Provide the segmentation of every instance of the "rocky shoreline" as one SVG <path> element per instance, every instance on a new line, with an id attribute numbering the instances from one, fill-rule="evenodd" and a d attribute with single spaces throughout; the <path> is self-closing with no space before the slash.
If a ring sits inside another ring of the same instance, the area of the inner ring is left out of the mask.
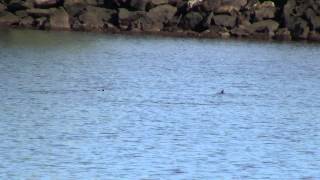
<path id="1" fill-rule="evenodd" d="M 320 41 L 320 0 L 289 0 L 282 4 L 275 4 L 270 1 L 259 2 L 258 0 L 146 0 L 0 0 L 0 27 L 28 28 L 46 30 L 94 31 L 103 32 L 122 33 L 139 34 L 143 33 L 150 34 L 156 34 L 174 36 L 185 36 L 215 38 L 227 38 L 231 37 L 284 40 L 301 40 Z"/>

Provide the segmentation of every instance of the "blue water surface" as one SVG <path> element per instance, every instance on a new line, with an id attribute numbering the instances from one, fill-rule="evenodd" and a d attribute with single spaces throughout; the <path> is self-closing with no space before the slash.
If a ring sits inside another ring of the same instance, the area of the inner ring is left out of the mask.
<path id="1" fill-rule="evenodd" d="M 181 179 L 320 179 L 320 44 L 263 42 L 245 41 L 171 38 L 146 36 L 133 36 L 59 32 L 49 32 L 18 30 L 0 30 L 0 179 Z M 222 95 L 218 94 L 223 88 L 226 93 Z"/>

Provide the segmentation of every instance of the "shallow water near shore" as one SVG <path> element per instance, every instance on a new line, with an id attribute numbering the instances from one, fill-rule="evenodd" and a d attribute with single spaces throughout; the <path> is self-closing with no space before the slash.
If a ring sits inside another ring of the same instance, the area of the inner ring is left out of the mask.
<path id="1" fill-rule="evenodd" d="M 244 41 L 171 38 L 148 36 L 128 36 L 85 33 L 28 31 L 24 30 L 0 30 L 0 179 L 78 179 L 320 179 L 320 48 L 320 44 L 259 42 Z M 222 95 L 218 94 L 222 88 L 226 93 Z"/>

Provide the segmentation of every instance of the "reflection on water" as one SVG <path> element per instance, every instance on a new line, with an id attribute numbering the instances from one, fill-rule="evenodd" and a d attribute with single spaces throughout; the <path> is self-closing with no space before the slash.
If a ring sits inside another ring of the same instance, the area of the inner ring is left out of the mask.
<path id="1" fill-rule="evenodd" d="M 241 179 L 320 179 L 319 137 L 320 133 L 320 74 L 319 45 L 314 44 L 294 43 L 290 44 L 234 41 L 184 39 L 150 37 L 136 37 L 98 34 L 25 31 L 2 31 L 0 33 L 0 141 L 0 179 L 54 179 L 58 177 L 69 179 Z M 217 93 L 222 89 L 226 90 L 224 96 Z"/>

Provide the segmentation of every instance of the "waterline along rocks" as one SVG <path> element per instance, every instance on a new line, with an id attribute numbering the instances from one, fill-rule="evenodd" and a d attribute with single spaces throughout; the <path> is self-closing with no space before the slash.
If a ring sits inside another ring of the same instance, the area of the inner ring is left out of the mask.
<path id="1" fill-rule="evenodd" d="M 162 33 L 170 35 L 179 35 L 205 37 L 220 37 L 224 38 L 233 37 L 243 37 L 265 39 L 290 40 L 307 40 L 320 41 L 320 0 L 290 0 L 280 5 L 276 5 L 271 1 L 260 2 L 256 0 L 144 0 L 0 0 L 0 26 L 5 27 L 24 27 L 24 28 L 84 31 L 117 32 L 133 32 Z"/>

